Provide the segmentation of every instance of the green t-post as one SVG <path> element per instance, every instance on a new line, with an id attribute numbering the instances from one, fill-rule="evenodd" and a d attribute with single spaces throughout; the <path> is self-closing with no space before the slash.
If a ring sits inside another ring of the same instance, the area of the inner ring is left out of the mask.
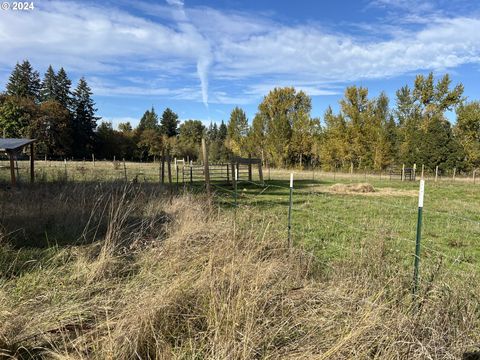
<path id="1" fill-rule="evenodd" d="M 291 173 L 290 176 L 290 195 L 289 202 L 288 221 L 288 247 L 290 248 L 292 244 L 291 239 L 291 215 L 292 211 L 293 195 L 293 173 Z"/>
<path id="2" fill-rule="evenodd" d="M 424 197 L 424 185 L 425 183 L 423 179 L 420 182 L 418 209 L 417 225 L 416 238 L 415 257 L 414 262 L 414 282 L 412 292 L 415 297 L 418 289 L 419 275 L 420 250 L 421 235 L 422 221 L 422 217 Z"/>

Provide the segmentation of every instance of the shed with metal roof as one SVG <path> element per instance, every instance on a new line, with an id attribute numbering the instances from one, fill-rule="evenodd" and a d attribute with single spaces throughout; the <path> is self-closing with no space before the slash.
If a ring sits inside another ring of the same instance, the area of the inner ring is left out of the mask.
<path id="1" fill-rule="evenodd" d="M 23 151 L 24 148 L 30 146 L 30 179 L 33 184 L 35 178 L 34 167 L 34 144 L 36 139 L 9 138 L 0 138 L 0 152 L 4 152 L 9 156 L 10 162 L 10 166 L 11 182 L 14 187 L 16 185 L 15 166 L 15 159 L 18 154 Z"/>

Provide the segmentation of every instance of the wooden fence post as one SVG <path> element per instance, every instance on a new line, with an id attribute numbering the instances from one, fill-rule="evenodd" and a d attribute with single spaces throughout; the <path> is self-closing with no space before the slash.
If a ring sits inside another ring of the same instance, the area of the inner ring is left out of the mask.
<path id="1" fill-rule="evenodd" d="M 16 181 L 15 168 L 15 164 L 13 152 L 10 151 L 9 154 L 10 166 L 11 184 L 13 187 L 16 186 Z"/>
<path id="2" fill-rule="evenodd" d="M 177 159 L 175 156 L 174 162 L 176 173 L 176 185 L 178 189 L 178 166 Z"/>
<path id="3" fill-rule="evenodd" d="M 163 185 L 165 182 L 165 150 L 166 149 L 162 148 L 161 163 L 161 184 Z"/>
<path id="4" fill-rule="evenodd" d="M 248 177 L 249 181 L 252 181 L 252 164 L 251 155 L 249 152 L 248 157 Z"/>
<path id="5" fill-rule="evenodd" d="M 438 166 L 437 164 L 435 171 L 435 182 L 437 182 L 438 176 Z"/>
<path id="6" fill-rule="evenodd" d="M 402 168 L 401 181 L 404 181 L 405 179 L 405 164 L 402 164 Z"/>
<path id="7" fill-rule="evenodd" d="M 94 167 L 95 165 L 95 156 L 93 152 L 92 154 L 92 161 Z"/>
<path id="8" fill-rule="evenodd" d="M 453 181 L 455 181 L 456 173 L 456 166 L 453 170 Z"/>
<path id="9" fill-rule="evenodd" d="M 172 184 L 172 180 L 171 167 L 170 154 L 168 150 L 167 155 L 167 170 L 168 180 L 170 185 Z"/>
<path id="10" fill-rule="evenodd" d="M 263 186 L 264 184 L 263 173 L 262 166 L 262 162 L 261 160 L 258 164 L 259 175 L 260 181 L 262 184 Z"/>
<path id="11" fill-rule="evenodd" d="M 205 139 L 203 137 L 202 139 L 202 151 L 204 163 L 205 181 L 206 189 L 209 200 L 209 202 L 211 197 L 210 178 L 209 174 L 208 157 L 208 153 Z"/>
<path id="12" fill-rule="evenodd" d="M 30 148 L 30 182 L 33 183 L 34 183 L 35 179 L 34 161 L 34 143 L 31 143 Z"/>

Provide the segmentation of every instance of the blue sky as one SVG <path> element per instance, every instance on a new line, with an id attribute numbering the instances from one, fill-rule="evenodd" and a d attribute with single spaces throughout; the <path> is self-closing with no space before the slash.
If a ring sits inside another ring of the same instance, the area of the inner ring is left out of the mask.
<path id="1" fill-rule="evenodd" d="M 416 74 L 434 71 L 437 76 L 450 72 L 454 84 L 461 81 L 465 86 L 465 94 L 472 100 L 480 97 L 480 6 L 474 1 L 428 1 L 398 0 L 332 1 L 231 0 L 219 1 L 181 0 L 149 1 L 56 1 L 36 0 L 34 11 L 20 12 L 0 10 L 0 88 L 4 88 L 10 72 L 17 61 L 28 59 L 42 75 L 50 63 L 57 69 L 62 65 L 74 82 L 83 75 L 94 90 L 99 115 L 115 124 L 129 120 L 134 126 L 145 110 L 154 106 L 159 114 L 169 106 L 183 119 L 199 119 L 205 122 L 227 120 L 231 109 L 237 105 L 244 108 L 251 120 L 263 96 L 275 86 L 294 86 L 312 96 L 313 116 L 322 116 L 328 104 L 336 109 L 346 86 L 354 84 L 369 87 L 371 97 L 383 90 L 389 95 L 393 106 L 395 90 L 406 84 L 412 84 Z"/>

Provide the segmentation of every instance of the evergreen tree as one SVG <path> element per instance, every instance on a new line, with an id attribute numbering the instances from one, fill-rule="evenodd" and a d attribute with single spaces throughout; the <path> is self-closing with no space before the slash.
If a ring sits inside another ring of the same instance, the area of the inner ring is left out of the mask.
<path id="1" fill-rule="evenodd" d="M 73 94 L 73 105 L 74 109 L 72 125 L 73 135 L 73 155 L 78 158 L 80 158 L 88 156 L 93 148 L 95 137 L 94 131 L 100 118 L 95 116 L 96 109 L 95 104 L 92 98 L 92 92 L 85 79 L 82 76 Z"/>
<path id="2" fill-rule="evenodd" d="M 0 136 L 19 138 L 24 137 L 31 137 L 30 130 L 30 126 L 38 116 L 39 112 L 38 105 L 30 98 L 12 96 L 0 95 Z"/>
<path id="3" fill-rule="evenodd" d="M 40 100 L 43 102 L 49 101 L 53 101 L 57 100 L 57 80 L 56 75 L 51 65 L 50 65 L 45 73 L 44 78 L 41 84 L 40 93 Z"/>
<path id="4" fill-rule="evenodd" d="M 145 112 L 140 120 L 139 124 L 135 130 L 135 139 L 137 144 L 138 152 L 138 157 L 143 160 L 147 160 L 149 156 L 157 155 L 160 151 L 160 145 L 162 142 L 161 138 L 160 127 L 158 123 L 158 116 L 155 111 L 153 105 L 151 109 Z"/>
<path id="5" fill-rule="evenodd" d="M 160 126 L 162 134 L 164 134 L 168 137 L 173 137 L 177 135 L 178 133 L 178 126 L 179 122 L 178 119 L 178 115 L 169 108 L 166 108 L 163 113 L 162 116 Z"/>
<path id="6" fill-rule="evenodd" d="M 140 120 L 139 124 L 136 129 L 137 134 L 140 135 L 143 131 L 148 130 L 159 130 L 158 120 L 158 116 L 155 111 L 154 107 L 152 107 L 151 110 L 148 110 L 145 112 Z"/>
<path id="7" fill-rule="evenodd" d="M 22 64 L 17 63 L 10 77 L 6 87 L 6 91 L 7 95 L 19 97 L 29 98 L 36 102 L 39 100 L 40 81 L 40 77 L 38 72 L 33 69 L 29 61 L 25 60 Z"/>
<path id="8" fill-rule="evenodd" d="M 55 98 L 57 102 L 58 102 L 67 109 L 70 110 L 72 109 L 73 102 L 71 90 L 71 81 L 68 77 L 63 67 L 61 67 L 56 76 L 56 85 L 55 87 L 56 91 Z"/>
<path id="9" fill-rule="evenodd" d="M 227 134 L 228 132 L 227 127 L 223 120 L 222 121 L 219 127 L 218 134 L 218 139 L 223 142 L 227 139 Z"/>

